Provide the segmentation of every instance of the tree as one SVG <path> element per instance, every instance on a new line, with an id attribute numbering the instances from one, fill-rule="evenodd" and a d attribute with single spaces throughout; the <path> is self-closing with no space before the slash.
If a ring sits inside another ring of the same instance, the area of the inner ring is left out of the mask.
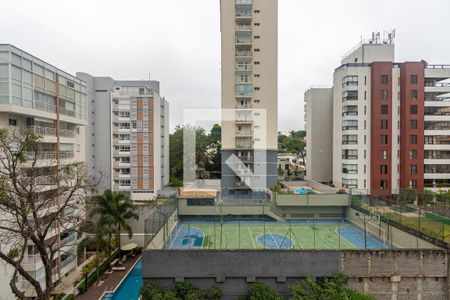
<path id="1" fill-rule="evenodd" d="M 108 251 L 109 256 L 111 252 L 111 247 L 110 236 L 115 232 L 114 229 L 109 226 L 113 220 L 108 216 L 100 216 L 94 221 L 90 220 L 83 223 L 80 227 L 80 231 L 86 234 L 86 237 L 82 240 L 78 246 L 78 250 L 84 249 L 90 244 L 95 244 L 95 249 L 96 255 L 95 259 L 96 269 L 96 282 L 99 283 L 100 274 L 100 270 L 99 266 L 100 262 L 101 252 L 105 250 Z M 105 239 L 106 235 L 109 239 L 107 242 Z"/>
<path id="2" fill-rule="evenodd" d="M 326 278 L 321 282 L 316 281 L 308 278 L 306 281 L 300 282 L 295 284 L 290 287 L 292 294 L 292 300 L 314 300 L 318 299 L 329 300 L 375 300 L 375 298 L 369 295 L 349 289 L 347 285 L 348 281 L 344 275 L 340 274 L 330 279 Z"/>
<path id="3" fill-rule="evenodd" d="M 249 291 L 248 295 L 246 297 L 247 300 L 281 300 L 283 299 L 281 295 L 276 291 L 265 284 L 261 282 L 257 282 L 253 284 L 252 284 Z"/>
<path id="4" fill-rule="evenodd" d="M 83 218 L 84 192 L 90 185 L 87 180 L 86 172 L 82 163 L 63 164 L 53 157 L 42 151 L 41 138 L 29 130 L 14 130 L 2 128 L 0 132 L 0 242 L 2 246 L 0 250 L 0 258 L 14 270 L 9 283 L 12 292 L 19 299 L 28 299 L 18 286 L 16 279 L 18 275 L 34 289 L 38 300 L 49 300 L 55 285 L 54 280 L 56 273 L 60 273 L 60 263 L 54 271 L 54 260 L 61 260 L 62 250 L 60 234 L 65 230 L 78 227 Z M 23 268 L 23 264 L 32 255 L 42 261 L 45 275 L 43 283 L 36 279 Z M 28 246 L 32 246 L 32 254 L 28 253 Z"/>
<path id="5" fill-rule="evenodd" d="M 104 191 L 102 195 L 98 195 L 93 198 L 93 207 L 91 211 L 91 216 L 99 215 L 103 220 L 105 225 L 109 226 L 111 229 L 111 225 L 116 226 L 118 248 L 120 248 L 121 236 L 121 228 L 127 231 L 129 238 L 131 238 L 133 234 L 131 226 L 127 225 L 127 220 L 132 219 L 138 219 L 139 217 L 137 213 L 137 206 L 128 198 L 123 193 L 117 192 L 113 192 L 109 189 Z M 111 263 L 111 248 L 108 253 L 108 262 Z M 108 243 L 111 245 L 111 238 L 112 232 L 110 232 Z"/>
<path id="6" fill-rule="evenodd" d="M 195 157 L 197 169 L 205 170 L 211 172 L 220 172 L 221 168 L 221 160 L 220 156 L 221 152 L 221 125 L 215 124 L 208 134 L 202 127 L 184 126 L 178 125 L 170 136 L 170 150 L 171 184 L 178 185 L 182 184 L 181 179 L 183 178 L 184 146 L 184 133 L 195 134 L 196 140 L 196 150 Z"/>

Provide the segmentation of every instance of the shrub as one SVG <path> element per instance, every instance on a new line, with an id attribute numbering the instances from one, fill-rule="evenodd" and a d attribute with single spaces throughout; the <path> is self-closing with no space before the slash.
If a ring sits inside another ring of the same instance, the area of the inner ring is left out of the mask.
<path id="1" fill-rule="evenodd" d="M 246 299 L 251 300 L 281 300 L 283 299 L 281 295 L 276 291 L 271 288 L 265 284 L 261 282 L 256 282 L 251 286 L 248 294 L 246 298 Z"/>

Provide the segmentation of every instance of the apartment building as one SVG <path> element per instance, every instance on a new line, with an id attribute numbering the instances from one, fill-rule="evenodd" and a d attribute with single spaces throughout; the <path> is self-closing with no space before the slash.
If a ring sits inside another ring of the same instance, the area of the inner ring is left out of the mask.
<path id="1" fill-rule="evenodd" d="M 38 171 L 44 174 L 57 167 L 76 162 L 85 162 L 85 134 L 87 105 L 86 100 L 86 83 L 75 77 L 28 53 L 11 45 L 0 44 L 0 127 L 22 130 L 32 130 L 41 137 L 38 153 L 36 167 Z M 50 230 L 47 237 L 47 241 L 57 241 L 62 247 L 55 258 L 53 264 L 57 273 L 54 278 L 55 282 L 60 280 L 77 268 L 77 228 L 72 227 L 66 228 L 60 227 Z M 32 243 L 29 243 L 22 266 L 45 287 L 45 273 L 43 264 Z M 0 272 L 0 287 L 2 291 L 1 299 L 15 299 L 10 290 L 9 282 L 12 277 L 12 271 L 6 266 Z M 30 297 L 36 296 L 34 289 L 19 275 L 16 280 L 19 288 Z M 43 190 L 39 195 L 40 199 L 47 196 L 55 186 L 50 185 L 47 190 Z M 73 207 L 63 214 L 74 214 Z M 5 248 L 9 245 L 0 245 Z"/>
<path id="2" fill-rule="evenodd" d="M 327 183 L 333 180 L 332 166 L 333 156 L 333 148 L 332 144 L 333 138 L 333 88 L 310 88 L 305 93 L 305 107 L 306 149 L 306 179 L 313 181 Z"/>
<path id="3" fill-rule="evenodd" d="M 423 61 L 396 63 L 394 53 L 395 49 L 392 39 L 382 40 L 376 37 L 362 43 L 345 55 L 334 74 L 333 103 L 333 182 L 338 187 L 342 187 L 376 195 L 388 195 L 398 193 L 400 189 L 414 188 L 418 190 L 429 189 L 450 188 L 450 65 L 432 65 Z"/>
<path id="4" fill-rule="evenodd" d="M 222 197 L 232 199 L 248 199 L 261 197 L 265 188 L 273 186 L 277 179 L 277 28 L 278 0 L 221 0 L 221 15 L 222 95 L 222 109 L 234 112 L 222 122 Z M 241 160 L 235 166 L 230 166 L 230 158 L 236 156 Z"/>
<path id="5" fill-rule="evenodd" d="M 125 193 L 134 201 L 146 201 L 155 199 L 162 188 L 169 183 L 169 103 L 159 95 L 159 82 L 147 80 L 131 81 L 117 81 L 109 77 L 95 77 L 85 73 L 77 73 L 78 77 L 87 82 L 88 114 L 88 127 L 86 149 L 87 166 L 92 173 L 102 177 L 102 187 Z"/>

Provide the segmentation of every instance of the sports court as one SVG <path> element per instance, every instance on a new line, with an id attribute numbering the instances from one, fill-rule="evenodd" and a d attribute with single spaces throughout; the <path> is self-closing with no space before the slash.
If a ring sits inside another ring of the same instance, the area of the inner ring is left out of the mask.
<path id="1" fill-rule="evenodd" d="M 382 249 L 392 247 L 368 231 L 366 236 L 363 230 L 348 222 L 336 221 L 291 221 L 279 222 L 245 221 L 232 220 L 228 221 L 221 221 L 186 220 L 179 221 L 173 229 L 169 238 L 166 242 L 165 248 L 178 249 L 282 249 L 363 249 Z"/>

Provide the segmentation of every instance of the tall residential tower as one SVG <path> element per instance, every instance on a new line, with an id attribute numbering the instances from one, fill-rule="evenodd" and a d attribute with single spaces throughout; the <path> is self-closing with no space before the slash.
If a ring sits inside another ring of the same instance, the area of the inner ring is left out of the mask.
<path id="1" fill-rule="evenodd" d="M 222 121 L 222 197 L 232 199 L 248 199 L 260 197 L 264 189 L 274 185 L 277 179 L 276 165 L 277 161 L 277 31 L 278 0 L 221 0 L 222 77 L 222 109 L 227 111 L 234 110 L 232 117 Z M 233 168 L 227 162 L 233 154 L 242 161 Z M 252 182 L 259 182 L 258 187 L 252 191 Z"/>
<path id="2" fill-rule="evenodd" d="M 109 77 L 94 77 L 85 73 L 77 73 L 78 77 L 86 81 L 88 86 L 87 92 L 89 101 L 88 108 L 89 116 L 88 139 L 86 146 L 87 165 L 91 172 L 103 176 L 103 187 L 127 194 L 133 201 L 146 201 L 155 199 L 163 186 L 167 185 L 169 181 L 169 105 L 167 101 L 159 96 L 159 81 L 117 81 Z"/>

